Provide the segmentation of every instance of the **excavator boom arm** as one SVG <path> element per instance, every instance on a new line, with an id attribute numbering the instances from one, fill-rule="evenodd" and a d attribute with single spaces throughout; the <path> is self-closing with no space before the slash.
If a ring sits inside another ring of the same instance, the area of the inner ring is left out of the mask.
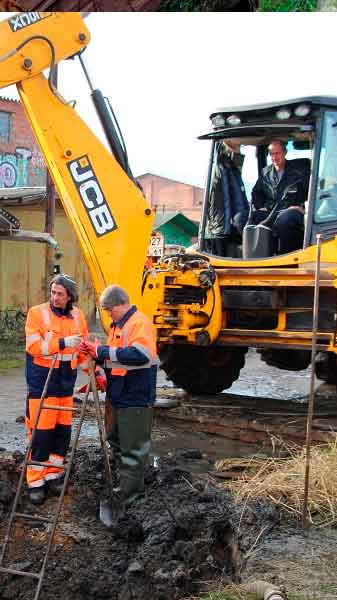
<path id="1" fill-rule="evenodd" d="M 141 292 L 141 279 L 152 227 L 153 218 L 151 209 L 139 189 L 113 156 L 78 115 L 73 107 L 62 99 L 42 73 L 44 69 L 51 65 L 53 55 L 55 64 L 60 60 L 80 51 L 91 38 L 79 13 L 35 13 L 43 16 L 30 25 L 23 27 L 17 32 L 13 31 L 14 17 L 0 24 L 0 87 L 16 83 L 22 103 L 42 151 L 68 218 L 77 236 L 89 268 L 97 295 L 110 283 L 116 283 L 127 288 L 133 301 L 139 304 Z M 29 72 L 24 65 L 30 65 Z"/>

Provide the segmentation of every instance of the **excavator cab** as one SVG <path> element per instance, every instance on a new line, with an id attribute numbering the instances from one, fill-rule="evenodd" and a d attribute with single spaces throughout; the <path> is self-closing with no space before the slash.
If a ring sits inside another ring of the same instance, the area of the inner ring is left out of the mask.
<path id="1" fill-rule="evenodd" d="M 248 231 L 246 225 L 253 210 L 251 199 L 253 188 L 264 167 L 269 163 L 268 146 L 272 140 L 278 139 L 286 145 L 286 159 L 295 167 L 307 190 L 303 236 L 303 248 L 315 243 L 317 233 L 322 233 L 325 239 L 332 239 L 337 231 L 337 97 L 306 97 L 291 100 L 247 107 L 221 109 L 211 114 L 213 131 L 198 138 L 212 140 L 212 146 L 199 243 L 200 249 L 212 255 L 226 257 L 253 259 L 266 257 L 278 253 L 271 245 L 265 244 L 266 228 Z"/>

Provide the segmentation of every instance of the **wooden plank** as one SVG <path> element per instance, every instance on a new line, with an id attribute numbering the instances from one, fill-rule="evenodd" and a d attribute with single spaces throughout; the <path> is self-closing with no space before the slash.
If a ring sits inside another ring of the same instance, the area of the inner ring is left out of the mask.
<path id="1" fill-rule="evenodd" d="M 305 438 L 306 421 L 306 417 L 277 419 L 273 418 L 260 419 L 243 417 L 234 417 L 228 414 L 228 418 L 215 418 L 193 415 L 181 415 L 174 411 L 162 413 L 159 409 L 156 413 L 156 418 L 164 418 L 165 422 L 172 426 L 185 430 L 201 432 L 222 436 L 222 437 L 247 443 L 271 445 L 271 437 L 280 438 L 298 443 L 302 443 Z M 313 428 L 313 441 L 318 442 L 327 442 L 335 439 L 334 427 L 337 427 L 337 418 L 330 428 L 317 427 Z"/>
<path id="2" fill-rule="evenodd" d="M 241 479 L 242 477 L 242 471 L 234 471 L 229 470 L 231 471 L 212 471 L 208 474 L 219 479 Z"/>

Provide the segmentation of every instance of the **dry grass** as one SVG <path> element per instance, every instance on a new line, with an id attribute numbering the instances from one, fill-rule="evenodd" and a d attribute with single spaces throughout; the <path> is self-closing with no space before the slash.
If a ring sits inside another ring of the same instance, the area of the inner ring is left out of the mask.
<path id="1" fill-rule="evenodd" d="M 242 477 L 227 484 L 238 502 L 246 502 L 251 499 L 263 499 L 274 503 L 286 512 L 300 518 L 302 514 L 305 470 L 305 452 L 302 447 L 287 447 L 289 456 L 285 458 L 270 458 L 265 460 L 260 458 L 244 459 L 227 459 L 216 463 L 217 470 L 227 470 L 231 468 L 244 467 Z M 337 523 L 337 437 L 336 442 L 311 448 L 309 489 L 308 512 L 308 518 L 313 525 L 320 527 L 330 526 Z"/>

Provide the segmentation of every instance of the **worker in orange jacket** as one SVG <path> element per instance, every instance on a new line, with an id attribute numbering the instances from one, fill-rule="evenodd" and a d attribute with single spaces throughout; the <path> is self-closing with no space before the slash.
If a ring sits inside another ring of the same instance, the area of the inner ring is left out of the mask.
<path id="1" fill-rule="evenodd" d="M 33 440 L 31 460 L 47 463 L 51 466 L 31 465 L 27 466 L 27 480 L 31 503 L 42 504 L 46 497 L 46 484 L 56 493 L 60 493 L 63 485 L 64 474 L 63 463 L 69 447 L 71 435 L 72 412 L 61 409 L 73 407 L 73 393 L 79 362 L 84 361 L 85 357 L 79 354 L 79 345 L 84 336 L 88 335 L 86 320 L 81 310 L 72 304 L 78 300 L 77 284 L 68 275 L 56 275 L 50 283 L 50 301 L 33 307 L 28 312 L 26 323 L 26 376 L 28 391 L 26 413 L 26 426 L 29 438 L 32 434 L 38 407 L 43 390 L 53 358 L 57 355 L 55 366 L 49 382 L 44 405 L 52 405 L 61 406 L 60 410 L 42 409 Z"/>
<path id="2" fill-rule="evenodd" d="M 109 440 L 120 453 L 120 485 L 116 491 L 116 500 L 123 505 L 128 505 L 144 493 L 144 466 L 150 454 L 153 404 L 155 397 L 157 365 L 156 330 L 151 320 L 130 303 L 129 297 L 123 288 L 111 284 L 101 293 L 100 306 L 113 318 L 106 345 L 84 341 L 80 344 L 80 350 L 92 356 L 98 363 L 103 365 L 107 379 L 106 402 L 112 413 L 112 429 L 109 433 Z"/>

